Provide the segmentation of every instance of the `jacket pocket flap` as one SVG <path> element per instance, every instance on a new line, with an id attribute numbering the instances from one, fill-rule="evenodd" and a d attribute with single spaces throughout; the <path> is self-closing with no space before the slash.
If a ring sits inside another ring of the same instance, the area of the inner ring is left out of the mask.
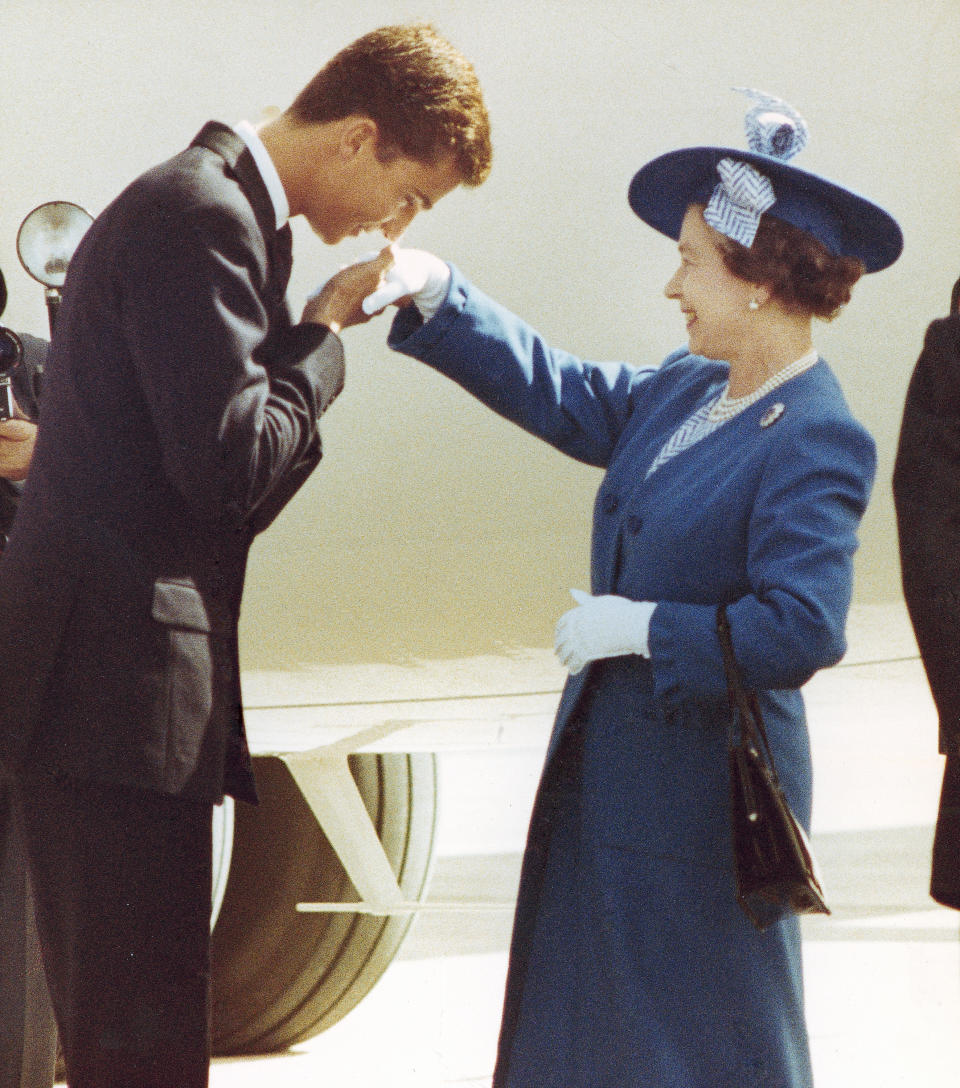
<path id="1" fill-rule="evenodd" d="M 153 600 L 151 614 L 154 619 L 167 625 L 209 633 L 213 630 L 213 625 L 202 597 L 195 587 L 181 583 L 157 581 L 154 586 Z"/>

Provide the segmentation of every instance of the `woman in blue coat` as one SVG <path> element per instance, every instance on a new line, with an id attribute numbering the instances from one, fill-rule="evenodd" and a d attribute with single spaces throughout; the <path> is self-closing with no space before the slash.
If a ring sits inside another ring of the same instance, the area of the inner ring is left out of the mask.
<path id="1" fill-rule="evenodd" d="M 665 155 L 639 170 L 630 187 L 629 203 L 641 218 L 679 243 L 680 266 L 665 288 L 684 314 L 690 343 L 655 368 L 586 362 L 546 344 L 536 332 L 435 257 L 400 250 L 384 291 L 368 301 L 374 310 L 391 294 L 413 298 L 393 320 L 391 346 L 441 371 L 502 415 L 580 461 L 607 469 L 594 510 L 591 589 L 557 625 L 557 651 L 569 670 L 532 817 L 517 908 L 496 1074 L 495 1088 L 802 1088 L 811 1084 L 797 919 L 789 918 L 759 933 L 736 904 L 732 871 L 726 746 L 729 711 L 714 612 L 726 603 L 737 656 L 748 685 L 757 689 L 781 777 L 793 809 L 809 825 L 812 774 L 800 686 L 842 656 L 856 536 L 876 469 L 873 440 L 851 415 L 833 373 L 812 346 L 812 317 L 832 318 L 860 274 L 892 264 L 903 245 L 898 226 L 886 213 L 861 197 L 786 163 L 806 138 L 806 125 L 785 103 L 758 95 L 747 122 L 752 151 L 699 147 Z"/>

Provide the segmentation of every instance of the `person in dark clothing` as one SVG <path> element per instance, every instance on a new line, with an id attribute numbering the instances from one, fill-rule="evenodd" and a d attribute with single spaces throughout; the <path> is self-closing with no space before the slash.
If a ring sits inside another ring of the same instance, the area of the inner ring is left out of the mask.
<path id="1" fill-rule="evenodd" d="M 0 764 L 0 1083 L 7 1088 L 50 1088 L 54 1080 L 57 1040 L 56 1026 L 45 980 L 20 822 L 10 782 Z M 36 431 L 40 377 L 47 352 L 46 341 L 19 332 L 23 353 L 21 363 L 12 371 L 11 380 L 16 418 L 0 422 L 0 549 L 5 542 L 12 528 L 24 478 L 30 463 Z"/>
<path id="2" fill-rule="evenodd" d="M 95 218 L 71 259 L 44 377 L 43 418 L 29 479 L 0 572 L 0 754 L 11 767 L 22 812 L 44 962 L 71 1088 L 205 1088 L 208 1082 L 212 812 L 226 794 L 253 802 L 257 793 L 244 731 L 237 627 L 249 549 L 309 477 L 321 458 L 320 418 L 343 387 L 345 365 L 339 331 L 364 319 L 360 306 L 390 263 L 390 253 L 312 296 L 296 322 L 285 301 L 292 263 L 291 217 L 302 216 L 327 245 L 373 229 L 391 238 L 460 184 L 478 185 L 490 170 L 489 124 L 475 72 L 460 52 L 425 24 L 375 30 L 338 52 L 284 112 L 259 128 L 209 121 L 186 149 L 135 179 Z"/>
<path id="3" fill-rule="evenodd" d="M 960 278 L 953 287 L 950 314 L 929 324 L 923 348 L 908 385 L 893 479 L 904 595 L 939 718 L 939 749 L 946 759 L 932 858 L 931 895 L 939 903 L 960 910 Z"/>
<path id="4" fill-rule="evenodd" d="M 14 403 L 13 419 L 0 419 L 0 553 L 6 544 L 32 456 L 36 437 L 40 383 L 48 347 L 47 341 L 24 333 L 15 333 L 3 328 L 9 347 L 16 343 L 21 360 L 8 371 Z M 0 299 L 6 300 L 5 284 L 0 291 Z"/>

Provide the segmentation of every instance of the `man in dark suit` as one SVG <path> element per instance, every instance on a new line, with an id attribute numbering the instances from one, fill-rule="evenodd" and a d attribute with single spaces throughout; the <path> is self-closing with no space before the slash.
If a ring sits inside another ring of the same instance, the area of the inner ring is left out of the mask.
<path id="1" fill-rule="evenodd" d="M 950 315 L 932 322 L 927 329 L 924 346 L 909 383 L 893 480 L 899 535 L 904 594 L 939 717 L 940 751 L 947 756 L 933 851 L 931 895 L 940 903 L 960 910 L 960 279 L 953 288 Z"/>
<path id="2" fill-rule="evenodd" d="M 57 1046 L 56 1028 L 44 976 L 21 828 L 9 781 L 0 766 L 0 1085 L 16 1088 L 48 1088 L 53 1081 Z M 4 341 L 22 355 L 11 375 L 14 417 L 0 422 L 0 554 L 12 527 L 21 488 L 29 467 L 36 434 L 39 382 L 47 348 L 46 342 L 26 334 L 12 334 L 17 339 Z M 4 298 L 3 277 L 0 272 L 0 301 Z M 9 336 L 11 330 L 2 330 L 0 336 Z"/>
<path id="3" fill-rule="evenodd" d="M 92 224 L 72 259 L 45 374 L 43 419 L 27 487 L 0 573 L 0 754 L 11 767 L 23 816 L 49 986 L 72 1088 L 196 1088 L 207 1083 L 211 811 L 225 792 L 249 802 L 257 797 L 242 722 L 236 628 L 248 550 L 320 461 L 318 420 L 343 385 L 341 329 L 364 319 L 360 307 L 390 262 L 388 254 L 335 279 L 292 322 L 284 299 L 291 262 L 288 217 L 302 214 L 326 243 L 377 228 L 391 238 L 460 183 L 479 184 L 489 171 L 489 127 L 474 69 L 427 25 L 382 28 L 348 46 L 321 70 L 286 112 L 259 130 L 208 123 L 187 150 L 136 179 Z"/>

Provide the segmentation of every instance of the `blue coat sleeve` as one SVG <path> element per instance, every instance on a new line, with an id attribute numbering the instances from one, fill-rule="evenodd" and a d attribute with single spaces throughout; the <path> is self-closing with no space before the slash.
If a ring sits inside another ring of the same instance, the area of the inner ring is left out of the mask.
<path id="1" fill-rule="evenodd" d="M 835 664 L 845 653 L 844 628 L 852 590 L 852 558 L 857 546 L 857 530 L 869 497 L 876 465 L 874 440 L 849 416 L 806 419 L 803 426 L 784 430 L 781 440 L 772 446 L 751 511 L 747 543 L 747 573 L 751 591 L 727 605 L 736 655 L 747 685 L 758 690 L 800 688 L 818 669 Z M 649 639 L 657 693 L 667 702 L 722 695 L 725 689 L 722 659 L 715 628 L 716 606 L 660 601 L 652 617 Z"/>
<path id="2" fill-rule="evenodd" d="M 445 305 L 431 320 L 423 324 L 413 306 L 400 311 L 394 320 L 389 339 L 391 348 L 420 360 L 449 377 L 497 413 L 581 462 L 597 466 L 607 465 L 644 384 L 655 368 L 638 368 L 625 364 L 588 362 L 548 345 L 535 329 L 481 292 L 453 268 L 451 284 Z"/>

